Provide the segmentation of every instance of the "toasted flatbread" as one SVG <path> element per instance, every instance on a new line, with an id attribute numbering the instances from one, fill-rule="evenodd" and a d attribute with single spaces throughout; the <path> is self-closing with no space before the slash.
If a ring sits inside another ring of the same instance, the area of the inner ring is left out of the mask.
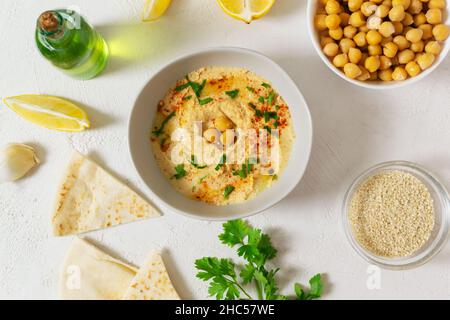
<path id="1" fill-rule="evenodd" d="M 75 153 L 64 176 L 57 195 L 55 210 L 52 221 L 54 235 L 61 236 L 81 233 L 130 222 L 145 218 L 158 217 L 160 213 L 126 185 L 120 182 L 94 162 L 79 154 Z"/>
<path id="2" fill-rule="evenodd" d="M 123 297 L 123 300 L 179 300 L 180 298 L 172 284 L 160 253 L 154 252 L 148 258 L 144 264 L 140 268 L 138 272 L 132 281 L 128 289 Z"/>
<path id="3" fill-rule="evenodd" d="M 59 283 L 59 298 L 67 300 L 117 300 L 122 298 L 137 272 L 136 268 L 118 260 L 108 255 L 86 241 L 78 238 L 75 238 L 68 252 L 62 268 Z"/>

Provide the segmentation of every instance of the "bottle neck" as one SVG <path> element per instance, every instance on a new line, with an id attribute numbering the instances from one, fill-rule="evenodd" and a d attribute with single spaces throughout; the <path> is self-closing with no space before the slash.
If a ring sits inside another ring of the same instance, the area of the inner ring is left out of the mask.
<path id="1" fill-rule="evenodd" d="M 38 19 L 37 23 L 37 27 L 39 32 L 42 36 L 46 38 L 46 40 L 53 43 L 57 43 L 65 38 L 66 32 L 65 22 L 62 16 L 56 11 L 47 11 L 42 13 Z"/>

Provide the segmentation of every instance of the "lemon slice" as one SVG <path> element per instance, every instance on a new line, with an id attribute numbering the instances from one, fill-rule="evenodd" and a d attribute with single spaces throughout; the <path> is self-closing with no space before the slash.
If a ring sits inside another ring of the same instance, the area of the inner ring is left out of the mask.
<path id="1" fill-rule="evenodd" d="M 45 95 L 19 95 L 21 96 L 7 97 L 3 101 L 9 108 L 28 121 L 46 128 L 60 131 L 73 132 L 81 131 L 90 126 L 90 122 L 85 111 L 74 104 L 66 100 L 57 97 Z"/>
<path id="2" fill-rule="evenodd" d="M 146 0 L 144 6 L 144 8 L 142 12 L 142 21 L 146 22 L 153 21 L 157 19 L 163 15 L 170 5 L 171 4 L 171 0 Z"/>
<path id="3" fill-rule="evenodd" d="M 260 18 L 267 14 L 270 10 L 275 2 L 275 0 L 217 0 L 224 11 L 226 13 L 232 17 L 243 21 L 247 23 Z"/>

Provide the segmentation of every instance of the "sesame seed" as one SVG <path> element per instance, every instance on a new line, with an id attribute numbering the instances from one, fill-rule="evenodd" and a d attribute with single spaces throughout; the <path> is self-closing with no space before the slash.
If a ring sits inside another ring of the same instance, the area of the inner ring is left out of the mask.
<path id="1" fill-rule="evenodd" d="M 408 257 L 425 245 L 429 239 L 435 223 L 434 204 L 430 193 L 426 185 L 412 174 L 399 171 L 388 171 L 371 176 L 358 187 L 350 202 L 348 215 L 351 229 L 354 236 L 361 246 L 375 255 L 386 257 Z"/>

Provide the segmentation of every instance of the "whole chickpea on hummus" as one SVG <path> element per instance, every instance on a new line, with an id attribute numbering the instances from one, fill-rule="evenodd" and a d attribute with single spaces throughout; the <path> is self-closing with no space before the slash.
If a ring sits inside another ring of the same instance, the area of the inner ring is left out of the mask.
<path id="1" fill-rule="evenodd" d="M 206 67 L 192 72 L 176 83 L 159 103 L 151 135 L 151 142 L 157 164 L 176 190 L 193 199 L 216 205 L 239 203 L 252 198 L 261 191 L 271 186 L 288 162 L 295 136 L 288 106 L 268 81 L 245 69 L 226 67 Z M 202 147 L 199 155 L 194 146 L 199 140 Z M 253 136 L 244 133 L 255 132 Z"/>

